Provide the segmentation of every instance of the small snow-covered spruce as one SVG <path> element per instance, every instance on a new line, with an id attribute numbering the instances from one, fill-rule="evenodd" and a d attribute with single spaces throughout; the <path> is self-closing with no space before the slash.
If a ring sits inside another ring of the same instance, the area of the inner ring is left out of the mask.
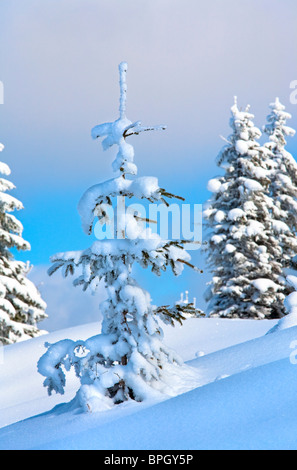
<path id="1" fill-rule="evenodd" d="M 173 307 L 167 306 L 163 306 L 156 308 L 155 313 L 160 316 L 164 323 L 169 324 L 172 326 L 175 326 L 175 321 L 182 325 L 185 320 L 189 318 L 200 318 L 205 316 L 205 313 L 203 311 L 196 307 L 196 298 L 194 298 L 192 302 L 189 301 L 188 292 L 186 290 L 185 295 L 181 292 L 181 298 L 177 301 Z"/>
<path id="2" fill-rule="evenodd" d="M 21 250 L 30 250 L 30 244 L 22 238 L 23 227 L 21 223 L 11 212 L 23 209 L 22 203 L 6 192 L 16 188 L 10 181 L 1 176 L 0 181 L 0 343 L 7 344 L 25 340 L 34 337 L 39 336 L 45 332 L 38 329 L 37 323 L 46 318 L 45 310 L 46 306 L 34 284 L 26 277 L 30 269 L 29 263 L 25 263 L 15 260 L 13 255 L 10 250 L 14 248 Z M 10 175 L 11 171 L 7 164 L 0 162 L 0 173 L 5 176 Z M 0 144 L 0 151 L 4 150 L 4 146 Z"/>
<path id="3" fill-rule="evenodd" d="M 157 321 L 158 313 L 166 320 L 171 315 L 156 310 L 152 305 L 149 293 L 143 290 L 132 277 L 132 265 L 137 262 L 144 268 L 150 267 L 157 276 L 170 267 L 175 275 L 181 274 L 185 265 L 191 265 L 189 255 L 178 242 L 163 240 L 140 222 L 137 214 L 123 211 L 124 215 L 117 215 L 115 226 L 115 239 L 98 241 L 85 251 L 56 254 L 52 259 L 53 265 L 48 274 L 52 274 L 58 269 L 62 269 L 64 276 L 78 272 L 74 285 L 95 291 L 100 281 L 104 281 L 107 289 L 108 299 L 101 304 L 103 319 L 101 334 L 84 341 L 75 342 L 67 340 L 48 346 L 48 350 L 38 363 L 39 372 L 46 377 L 44 384 L 50 392 L 64 393 L 65 371 L 73 367 L 81 382 L 81 387 L 76 396 L 77 403 L 86 411 L 98 411 L 114 404 L 118 404 L 130 399 L 141 401 L 154 392 L 172 393 L 172 375 L 169 370 L 181 370 L 182 361 L 162 343 L 163 333 Z M 118 145 L 119 150 L 112 169 L 120 172 L 120 176 L 92 187 L 81 197 L 78 207 L 84 231 L 90 235 L 96 216 L 101 220 L 106 220 L 108 208 L 113 206 L 115 197 L 118 204 L 125 204 L 124 197 L 129 198 L 135 197 L 153 202 L 158 201 L 166 203 L 165 197 L 170 198 L 175 196 L 159 187 L 157 178 L 153 177 L 136 178 L 137 169 L 135 164 L 133 147 L 127 142 L 128 137 L 139 134 L 143 131 L 164 129 L 164 127 L 142 127 L 140 122 L 133 123 L 126 118 L 126 81 L 127 63 L 121 63 L 119 67 L 120 77 L 120 118 L 114 122 L 96 126 L 92 131 L 93 138 L 105 137 L 102 144 L 104 150 L 114 145 Z"/>
<path id="4" fill-rule="evenodd" d="M 236 99 L 232 111 L 230 123 L 233 133 L 228 139 L 228 143 L 222 150 L 218 157 L 218 164 L 224 171 L 224 175 L 211 180 L 207 188 L 214 194 L 205 207 L 204 215 L 209 229 L 208 240 L 208 261 L 214 275 L 205 296 L 208 303 L 208 315 L 213 316 L 263 319 L 268 318 L 279 318 L 284 315 L 285 281 L 282 275 L 282 249 L 279 244 L 279 235 L 288 228 L 272 218 L 271 213 L 274 202 L 269 194 L 270 176 L 275 164 L 271 150 L 266 147 L 261 147 L 258 141 L 262 133 L 253 124 L 253 116 L 248 109 L 239 111 Z"/>
<path id="5" fill-rule="evenodd" d="M 267 118 L 267 123 L 264 127 L 264 131 L 269 137 L 269 141 L 264 146 L 271 151 L 274 167 L 271 173 L 270 194 L 273 199 L 274 203 L 271 209 L 275 223 L 282 227 L 279 236 L 279 242 L 282 249 L 282 262 L 284 267 L 292 267 L 292 261 L 297 253 L 297 238 L 296 234 L 297 230 L 297 164 L 294 158 L 286 149 L 286 138 L 295 136 L 295 130 L 287 126 L 287 120 L 291 118 L 291 115 L 285 111 L 285 106 L 281 104 L 277 97 L 275 102 L 270 105 L 271 112 Z M 290 285 L 289 291 L 293 290 Z"/>

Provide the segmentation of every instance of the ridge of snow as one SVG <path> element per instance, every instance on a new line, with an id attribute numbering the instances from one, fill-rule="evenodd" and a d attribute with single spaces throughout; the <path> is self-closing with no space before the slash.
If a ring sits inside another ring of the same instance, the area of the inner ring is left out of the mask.
<path id="1" fill-rule="evenodd" d="M 165 341 L 185 354 L 184 359 L 188 361 L 183 378 L 173 377 L 180 389 L 177 396 L 160 400 L 152 399 L 139 404 L 128 402 L 101 413 L 88 414 L 78 413 L 70 402 L 51 409 L 54 404 L 61 403 L 54 397 L 45 397 L 45 390 L 40 387 L 42 379 L 33 368 L 33 359 L 42 353 L 42 342 L 47 339 L 53 341 L 66 336 L 76 339 L 89 336 L 97 324 L 86 325 L 14 345 L 3 348 L 7 359 L 0 368 L 0 376 L 5 377 L 5 387 L 0 388 L 1 406 L 1 426 L 14 414 L 13 425 L 0 429 L 0 448 L 11 449 L 179 449 L 197 449 L 296 448 L 297 411 L 294 406 L 297 377 L 294 363 L 289 360 L 297 333 L 297 326 L 269 335 L 265 334 L 275 322 L 271 321 L 201 319 L 187 320 L 184 326 L 176 329 L 166 328 Z M 15 389 L 15 378 L 18 374 L 24 391 L 20 396 Z M 63 400 L 68 400 L 76 389 L 74 384 L 71 391 Z M 26 392 L 22 381 L 27 376 Z M 14 362 L 21 355 L 23 361 Z M 26 415 L 29 419 L 20 422 Z M 45 412 L 37 417 L 32 415 Z M 25 402 L 29 395 L 31 401 Z"/>

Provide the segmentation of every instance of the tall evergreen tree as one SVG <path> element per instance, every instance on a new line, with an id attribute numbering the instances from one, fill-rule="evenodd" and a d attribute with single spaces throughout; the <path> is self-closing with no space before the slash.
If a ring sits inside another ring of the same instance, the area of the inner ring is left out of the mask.
<path id="1" fill-rule="evenodd" d="M 152 308 L 150 295 L 140 287 L 132 276 L 132 267 L 135 262 L 145 268 L 150 267 L 154 273 L 158 275 L 169 267 L 176 276 L 182 272 L 184 264 L 189 264 L 190 256 L 178 243 L 163 240 L 149 229 L 141 225 L 138 215 L 125 209 L 125 198 L 136 197 L 150 202 L 161 201 L 174 196 L 158 186 L 157 177 L 144 177 L 136 178 L 137 168 L 134 162 L 134 149 L 127 141 L 128 137 L 148 130 L 161 129 L 142 127 L 140 122 L 130 122 L 126 116 L 126 81 L 127 63 L 121 63 L 119 67 L 120 77 L 120 117 L 115 122 L 103 124 L 95 127 L 92 132 L 93 138 L 105 137 L 102 143 L 105 150 L 114 145 L 119 149 L 113 165 L 113 170 L 121 173 L 117 177 L 89 188 L 81 199 L 78 207 L 84 231 L 91 234 L 95 217 L 104 222 L 116 202 L 115 238 L 96 241 L 87 251 L 62 253 L 52 257 L 53 265 L 50 275 L 58 269 L 63 269 L 64 275 L 79 273 L 73 284 L 95 291 L 100 281 L 104 281 L 107 289 L 108 299 L 101 304 L 101 311 L 103 316 L 102 333 L 86 341 L 76 342 L 66 340 L 50 346 L 44 356 L 39 360 L 38 369 L 46 378 L 44 385 L 48 387 L 49 392 L 63 393 L 65 384 L 64 365 L 68 370 L 72 365 L 81 381 L 81 387 L 77 395 L 78 403 L 87 411 L 98 410 L 124 401 L 130 398 L 141 401 L 154 390 L 170 392 L 170 382 L 172 382 L 172 371 L 180 372 L 181 360 L 162 343 L 163 334 L 156 318 L 157 314 L 166 315 L 166 307 L 159 310 Z M 179 318 L 179 312 L 168 312 L 170 319 Z"/>
<path id="2" fill-rule="evenodd" d="M 27 279 L 27 275 L 30 269 L 29 263 L 25 263 L 15 260 L 13 255 L 10 250 L 13 248 L 20 250 L 30 250 L 30 244 L 22 238 L 23 227 L 21 223 L 11 212 L 24 208 L 21 202 L 5 192 L 16 188 L 13 184 L 5 178 L 0 179 L 0 342 L 4 344 L 9 344 L 15 342 L 22 341 L 45 333 L 37 328 L 37 323 L 46 318 L 45 310 L 46 306 L 37 289 L 31 281 Z M 0 162 L 0 173 L 5 176 L 10 175 L 10 169 L 7 164 Z M 0 152 L 5 147 L 0 143 Z"/>
<path id="3" fill-rule="evenodd" d="M 225 171 L 224 175 L 209 181 L 208 189 L 214 194 L 206 206 L 204 213 L 210 233 L 208 237 L 208 261 L 213 273 L 213 278 L 206 293 L 206 298 L 209 302 L 208 314 L 212 316 L 248 318 L 281 318 L 285 312 L 283 304 L 285 284 L 282 274 L 282 251 L 278 240 L 280 233 L 287 229 L 285 224 L 280 224 L 271 217 L 271 212 L 274 202 L 269 194 L 270 176 L 274 166 L 271 151 L 265 147 L 261 147 L 258 141 L 262 134 L 253 124 L 253 116 L 248 109 L 239 111 L 236 100 L 232 110 L 230 124 L 233 132 L 228 139 L 228 143 L 222 150 L 218 158 L 218 165 Z"/>
<path id="4" fill-rule="evenodd" d="M 273 199 L 272 214 L 274 220 L 283 225 L 284 229 L 280 232 L 279 241 L 282 250 L 282 258 L 283 266 L 287 267 L 291 265 L 291 260 L 297 255 L 297 163 L 291 154 L 286 150 L 287 138 L 295 136 L 295 130 L 287 125 L 287 120 L 291 118 L 291 115 L 285 111 L 285 106 L 281 104 L 278 98 L 270 106 L 271 112 L 267 118 L 267 123 L 264 129 L 265 133 L 269 136 L 269 141 L 264 146 L 271 151 L 274 164 L 274 168 L 271 174 L 270 194 Z M 287 287 L 291 290 L 291 286 Z"/>

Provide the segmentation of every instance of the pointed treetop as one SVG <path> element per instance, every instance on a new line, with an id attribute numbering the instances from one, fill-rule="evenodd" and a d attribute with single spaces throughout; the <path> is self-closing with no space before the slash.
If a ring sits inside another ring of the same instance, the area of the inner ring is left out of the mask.
<path id="1" fill-rule="evenodd" d="M 287 108 L 281 103 L 278 97 L 277 97 L 274 102 L 269 105 L 269 108 L 272 110 L 270 115 L 268 116 L 268 120 L 271 121 L 282 121 L 285 125 L 286 120 L 290 119 L 292 118 L 291 114 L 284 110 Z"/>
<path id="2" fill-rule="evenodd" d="M 120 115 L 120 119 L 124 119 L 126 116 L 126 110 L 127 90 L 127 86 L 126 79 L 127 75 L 128 65 L 126 62 L 121 62 L 119 66 L 120 80 L 120 109 L 119 107 Z"/>
<path id="3" fill-rule="evenodd" d="M 231 110 L 234 115 L 238 113 L 246 113 L 250 116 L 254 116 L 249 114 L 249 113 L 251 106 L 248 104 L 243 112 L 239 107 L 238 109 L 238 100 L 237 96 L 234 96 L 234 103 L 232 107 L 231 106 Z"/>
<path id="4" fill-rule="evenodd" d="M 232 107 L 231 106 L 231 111 L 232 115 L 230 121 L 230 126 L 240 139 L 248 141 L 254 139 L 259 139 L 261 136 L 261 131 L 255 126 L 253 122 L 254 116 L 250 111 L 250 105 L 247 105 L 244 111 L 238 109 L 238 105 L 237 98 L 235 95 L 234 99 L 234 103 Z"/>
<path id="5" fill-rule="evenodd" d="M 269 148 L 274 151 L 282 151 L 287 143 L 286 138 L 288 136 L 293 137 L 296 132 L 293 128 L 287 126 L 287 120 L 292 118 L 291 114 L 285 111 L 285 106 L 280 102 L 279 98 L 276 98 L 274 103 L 270 104 L 271 113 L 267 117 L 267 124 L 263 128 L 264 132 L 269 136 L 269 142 L 265 144 L 267 148 Z"/>
<path id="6" fill-rule="evenodd" d="M 275 101 L 269 105 L 270 108 L 274 110 L 284 111 L 285 110 L 285 106 L 281 103 L 278 97 L 276 97 Z"/>
<path id="7" fill-rule="evenodd" d="M 114 145 L 119 145 L 119 151 L 113 164 L 114 171 L 119 171 L 123 174 L 137 174 L 137 166 L 133 163 L 134 159 L 134 148 L 126 142 L 126 138 L 132 135 L 138 135 L 142 132 L 154 130 L 166 130 L 165 126 L 142 127 L 141 122 L 140 121 L 132 122 L 127 119 L 126 114 L 127 86 L 126 80 L 128 67 L 127 62 L 121 62 L 119 66 L 119 74 L 120 78 L 119 82 L 120 86 L 120 105 L 119 109 L 120 117 L 115 121 L 111 123 L 106 123 L 95 126 L 92 130 L 91 134 L 94 139 L 105 137 L 102 143 L 103 150 L 106 150 Z"/>

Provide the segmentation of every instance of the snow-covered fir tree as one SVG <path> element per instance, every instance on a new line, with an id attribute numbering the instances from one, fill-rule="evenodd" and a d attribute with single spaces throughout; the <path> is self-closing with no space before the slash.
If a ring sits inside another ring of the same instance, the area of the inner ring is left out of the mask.
<path id="1" fill-rule="evenodd" d="M 293 275 L 288 275 L 286 278 L 287 284 L 291 289 L 290 294 L 285 298 L 284 305 L 286 311 L 286 315 L 278 321 L 278 322 L 273 328 L 268 331 L 267 335 L 273 333 L 286 329 L 297 326 L 297 277 Z"/>
<path id="2" fill-rule="evenodd" d="M 163 202 L 167 204 L 166 198 L 175 197 L 160 187 L 156 177 L 136 177 L 137 168 L 134 162 L 134 149 L 127 141 L 130 136 L 139 134 L 144 131 L 164 129 L 164 127 L 142 127 L 141 122 L 132 122 L 126 118 L 126 81 L 127 65 L 124 61 L 119 67 L 120 77 L 120 117 L 114 122 L 96 126 L 92 131 L 93 138 L 105 137 L 102 143 L 104 151 L 114 145 L 118 146 L 118 152 L 113 165 L 113 170 L 120 173 L 117 177 L 89 188 L 81 198 L 78 208 L 84 231 L 89 235 L 92 231 L 95 218 L 103 223 L 107 221 L 109 212 L 116 202 L 115 239 L 106 239 L 94 242 L 90 248 L 84 251 L 57 254 L 52 258 L 53 266 L 48 274 L 52 274 L 58 269 L 62 269 L 64 275 L 78 273 L 74 285 L 95 291 L 101 279 L 105 282 L 108 298 L 102 303 L 100 308 L 103 318 L 101 334 L 84 341 L 75 342 L 67 340 L 48 346 L 48 350 L 39 361 L 38 366 L 39 372 L 46 377 L 44 384 L 50 392 L 63 393 L 65 384 L 64 368 L 68 369 L 73 366 L 81 382 L 81 386 L 74 401 L 86 411 L 96 411 L 130 399 L 141 401 L 154 391 L 171 393 L 173 372 L 180 373 L 183 369 L 181 359 L 163 344 L 163 333 L 157 320 L 158 313 L 164 319 L 168 319 L 163 308 L 157 309 L 152 306 L 149 293 L 142 289 L 132 276 L 132 267 L 134 263 L 139 263 L 141 267 L 150 269 L 158 276 L 169 267 L 176 276 L 181 273 L 185 264 L 190 265 L 190 256 L 179 243 L 162 239 L 148 227 L 141 224 L 137 214 L 126 210 L 125 199 L 134 197 L 151 202 Z"/>
<path id="3" fill-rule="evenodd" d="M 11 212 L 18 210 L 23 209 L 22 203 L 6 192 L 16 188 L 10 181 L 1 176 L 0 181 L 0 343 L 5 344 L 10 344 L 18 341 L 22 341 L 34 337 L 39 336 L 45 332 L 38 329 L 37 323 L 46 318 L 45 310 L 46 306 L 34 284 L 26 277 L 30 269 L 29 263 L 25 263 L 15 260 L 13 255 L 10 250 L 14 248 L 20 250 L 30 250 L 30 244 L 22 238 L 23 227 L 21 223 Z M 0 162 L 0 173 L 5 176 L 10 175 L 11 171 L 7 164 Z M 0 143 L 0 152 L 5 147 Z"/>
<path id="4" fill-rule="evenodd" d="M 270 177 L 275 165 L 270 149 L 260 146 L 258 141 L 262 133 L 253 123 L 254 116 L 249 112 L 249 108 L 243 111 L 239 110 L 236 99 L 231 114 L 230 126 L 233 132 L 218 157 L 218 164 L 224 171 L 224 175 L 211 180 L 207 187 L 213 194 L 204 211 L 209 231 L 208 238 L 208 261 L 214 275 L 205 296 L 208 303 L 208 314 L 212 316 L 248 318 L 279 318 L 284 315 L 285 281 L 282 275 L 282 249 L 279 242 L 279 236 L 289 228 L 272 217 L 273 199 L 269 196 Z"/>
<path id="5" fill-rule="evenodd" d="M 291 267 L 291 261 L 297 253 L 297 164 L 294 158 L 286 149 L 286 138 L 295 136 L 295 130 L 287 125 L 287 120 L 291 118 L 291 115 L 285 111 L 285 106 L 281 104 L 277 97 L 275 102 L 270 105 L 271 112 L 267 118 L 267 123 L 264 129 L 265 133 L 269 136 L 269 141 L 265 145 L 272 153 L 272 157 L 275 165 L 270 177 L 271 181 L 270 188 L 270 194 L 274 202 L 272 209 L 273 219 L 280 224 L 285 224 L 279 236 L 279 242 L 282 248 L 282 262 L 284 267 Z"/>

